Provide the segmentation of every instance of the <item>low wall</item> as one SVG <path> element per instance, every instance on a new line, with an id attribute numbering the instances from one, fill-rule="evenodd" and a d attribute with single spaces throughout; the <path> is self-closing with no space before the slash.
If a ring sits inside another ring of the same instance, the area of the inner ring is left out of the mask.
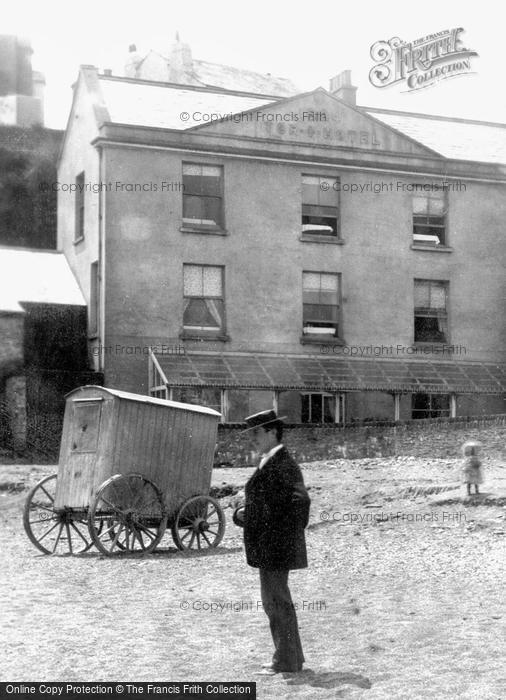
<path id="1" fill-rule="evenodd" d="M 485 443 L 487 456 L 498 457 L 506 455 L 506 414 L 475 418 L 436 419 L 418 420 L 401 423 L 375 423 L 357 426 L 312 425 L 308 424 L 285 427 L 283 440 L 296 460 L 302 462 L 340 458 L 349 459 L 371 457 L 405 455 L 430 458 L 459 457 L 462 443 L 469 439 L 476 439 Z M 242 435 L 243 425 L 224 426 L 219 425 L 218 443 L 214 465 L 251 466 L 254 462 L 247 435 Z"/>

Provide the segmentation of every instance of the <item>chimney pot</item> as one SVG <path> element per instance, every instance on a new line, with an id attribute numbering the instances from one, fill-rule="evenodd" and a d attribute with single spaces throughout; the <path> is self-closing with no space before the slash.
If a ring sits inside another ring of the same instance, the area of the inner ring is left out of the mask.
<path id="1" fill-rule="evenodd" d="M 356 105 L 356 97 L 357 87 L 352 85 L 351 76 L 351 70 L 345 70 L 330 79 L 329 92 L 334 96 L 353 105 Z"/>
<path id="2" fill-rule="evenodd" d="M 169 82 L 184 84 L 196 84 L 193 69 L 193 60 L 190 46 L 186 43 L 180 41 L 178 32 L 176 41 L 172 46 L 169 53 L 168 68 L 168 78 Z"/>
<path id="3" fill-rule="evenodd" d="M 135 44 L 131 44 L 129 47 L 129 53 L 126 62 L 124 71 L 126 77 L 131 78 L 138 78 L 138 68 L 142 61 L 141 56 L 137 53 L 137 49 Z M 105 70 L 103 74 L 107 74 Z"/>

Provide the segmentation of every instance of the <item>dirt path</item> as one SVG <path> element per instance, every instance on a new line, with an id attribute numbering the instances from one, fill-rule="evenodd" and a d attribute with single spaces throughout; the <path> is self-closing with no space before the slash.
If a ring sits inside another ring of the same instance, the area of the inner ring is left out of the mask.
<path id="1" fill-rule="evenodd" d="M 177 552 L 168 538 L 168 550 L 138 558 L 108 559 L 93 551 L 78 557 L 49 557 L 37 553 L 26 537 L 21 525 L 22 487 L 51 472 L 51 467 L 1 466 L 1 483 L 19 484 L 0 496 L 2 659 L 1 681 L 101 680 L 152 681 L 201 680 L 257 681 L 258 698 L 461 698 L 506 699 L 506 672 L 504 661 L 506 614 L 504 599 L 506 524 L 506 472 L 500 463 L 486 464 L 488 498 L 464 500 L 456 479 L 458 463 L 449 459 L 420 463 L 410 457 L 312 463 L 303 468 L 313 501 L 307 538 L 310 568 L 291 574 L 291 587 L 299 618 L 307 669 L 301 674 L 262 679 L 254 675 L 261 663 L 270 659 L 272 646 L 266 618 L 259 603 L 258 573 L 245 565 L 240 532 L 231 522 L 231 511 L 227 509 L 227 531 L 221 547 L 211 553 L 188 555 Z M 214 472 L 213 483 L 243 485 L 249 470 L 221 469 Z"/>

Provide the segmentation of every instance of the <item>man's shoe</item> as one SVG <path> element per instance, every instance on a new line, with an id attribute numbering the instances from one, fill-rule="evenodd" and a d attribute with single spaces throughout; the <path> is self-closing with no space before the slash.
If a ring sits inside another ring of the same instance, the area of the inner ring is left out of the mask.
<path id="1" fill-rule="evenodd" d="M 296 669 L 286 668 L 277 665 L 273 663 L 262 664 L 262 670 L 256 673 L 255 675 L 274 675 L 278 673 L 298 673 L 302 671 L 302 667 Z"/>
<path id="2" fill-rule="evenodd" d="M 280 672 L 276 667 L 275 667 L 269 666 L 271 667 L 266 667 L 262 668 L 262 670 L 255 672 L 255 674 L 253 675 L 271 676 L 275 675 Z"/>

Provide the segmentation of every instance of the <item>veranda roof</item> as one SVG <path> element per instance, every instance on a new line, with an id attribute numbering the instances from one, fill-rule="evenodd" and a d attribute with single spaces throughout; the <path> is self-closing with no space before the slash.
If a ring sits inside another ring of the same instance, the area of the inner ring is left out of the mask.
<path id="1" fill-rule="evenodd" d="M 167 385 L 173 387 L 189 387 L 194 386 L 227 388 L 314 391 L 375 391 L 421 393 L 466 393 L 499 394 L 506 392 L 506 365 L 500 364 L 455 360 L 442 361 L 419 359 L 350 358 L 301 355 L 279 355 L 263 353 L 209 353 L 188 351 L 184 354 L 164 355 L 160 354 L 156 357 L 165 376 Z"/>

